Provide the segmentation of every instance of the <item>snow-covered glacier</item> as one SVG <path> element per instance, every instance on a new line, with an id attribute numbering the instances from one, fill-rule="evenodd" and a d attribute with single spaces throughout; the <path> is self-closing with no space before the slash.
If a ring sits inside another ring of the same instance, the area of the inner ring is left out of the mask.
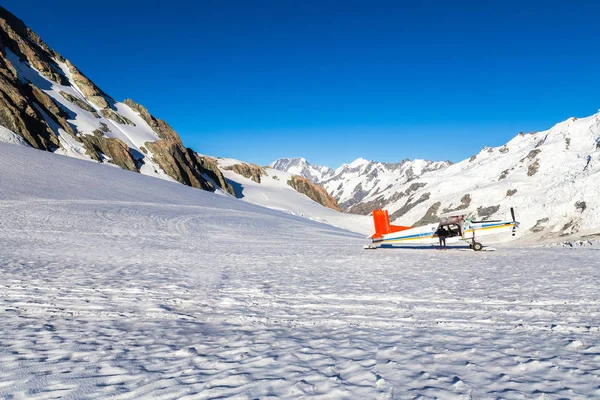
<path id="1" fill-rule="evenodd" d="M 183 185 L 15 145 L 0 144 L 0 398 L 333 398 L 588 398 L 600 396 L 600 304 L 597 287 L 600 282 L 600 264 L 595 246 L 581 248 L 500 246 L 496 252 L 441 251 L 418 249 L 362 251 L 363 237 L 338 228 L 244 202 L 229 196 L 192 189 Z"/>

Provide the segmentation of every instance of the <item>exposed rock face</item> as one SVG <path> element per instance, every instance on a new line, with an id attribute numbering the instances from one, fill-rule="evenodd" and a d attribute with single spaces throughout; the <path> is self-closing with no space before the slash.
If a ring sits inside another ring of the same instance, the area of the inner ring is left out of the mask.
<path id="1" fill-rule="evenodd" d="M 161 139 L 168 140 L 173 140 L 180 141 L 180 139 L 176 132 L 164 120 L 158 119 L 151 115 L 145 107 L 137 103 L 130 99 L 126 99 L 124 103 L 139 113 L 142 118 L 158 135 Z"/>
<path id="2" fill-rule="evenodd" d="M 530 177 L 534 175 L 538 172 L 540 164 L 539 160 L 535 160 L 535 162 L 531 164 L 528 168 L 528 170 L 527 175 Z"/>
<path id="3" fill-rule="evenodd" d="M 465 194 L 461 199 L 461 204 L 456 207 L 453 208 L 451 207 L 443 209 L 443 213 L 458 211 L 467 209 L 470 205 L 472 200 L 470 194 Z"/>
<path id="4" fill-rule="evenodd" d="M 34 68 L 47 78 L 55 82 L 65 84 L 67 80 L 58 67 L 53 59 L 57 54 L 50 49 L 44 42 L 19 19 L 7 10 L 0 6 L 0 48 L 2 48 L 2 56 L 6 55 L 4 49 L 5 46 L 18 56 L 21 60 L 25 60 Z"/>
<path id="5" fill-rule="evenodd" d="M 94 83 L 76 68 L 70 61 L 66 60 L 66 65 L 67 65 L 75 83 L 88 100 L 100 108 L 104 109 L 111 107 L 107 99 L 114 101 L 94 84 Z"/>
<path id="6" fill-rule="evenodd" d="M 580 219 L 573 219 L 564 225 L 559 232 L 559 236 L 567 236 L 579 232 L 580 228 Z"/>
<path id="7" fill-rule="evenodd" d="M 404 205 L 398 210 L 390 215 L 390 221 L 394 221 L 394 220 L 403 216 L 417 205 L 429 200 L 431 194 L 432 193 L 429 192 L 422 194 L 418 200 L 414 201 L 413 196 L 410 197 Z"/>
<path id="8" fill-rule="evenodd" d="M 414 227 L 417 227 L 426 225 L 438 222 L 439 216 L 438 218 L 437 214 L 441 205 L 441 202 L 436 202 L 428 209 L 423 217 L 418 221 L 413 224 Z"/>
<path id="9" fill-rule="evenodd" d="M 125 117 L 119 114 L 113 110 L 109 108 L 105 109 L 100 110 L 100 112 L 104 117 L 112 120 L 120 124 L 127 125 L 135 126 L 136 125 L 132 121 Z"/>
<path id="10" fill-rule="evenodd" d="M 252 180 L 257 183 L 261 183 L 261 176 L 267 175 L 264 169 L 258 165 L 254 164 L 240 163 L 242 164 L 235 164 L 230 166 L 224 167 L 224 169 L 233 171 L 238 174 Z"/>
<path id="11" fill-rule="evenodd" d="M 183 147 L 180 142 L 164 140 L 160 140 L 155 142 L 146 142 L 145 147 L 149 149 L 154 155 L 154 159 L 167 174 L 179 182 L 189 186 L 205 190 L 213 191 L 216 189 L 202 175 L 203 168 L 196 162 L 195 153 L 190 149 Z"/>
<path id="12" fill-rule="evenodd" d="M 60 147 L 59 141 L 38 110 L 32 104 L 31 100 L 27 98 L 23 86 L 16 80 L 9 79 L 3 74 L 4 70 L 0 72 L 0 124 L 20 135 L 33 147 L 43 150 L 51 151 Z"/>
<path id="13" fill-rule="evenodd" d="M 5 46 L 14 51 L 24 45 L 21 39 L 18 43 L 13 40 L 14 32 L 7 24 L 7 18 L 18 24 L 23 23 L 0 6 L 0 117 L 0 124 L 23 137 L 33 147 L 44 150 L 53 150 L 60 147 L 59 141 L 50 127 L 46 122 L 39 110 L 34 107 L 36 101 L 31 92 L 21 82 L 14 67 L 6 57 Z M 39 105 L 42 110 L 44 105 Z"/>
<path id="14" fill-rule="evenodd" d="M 104 136 L 100 130 L 94 132 L 94 135 L 82 135 L 81 138 L 86 149 L 86 154 L 90 155 L 95 160 L 99 162 L 104 162 L 102 154 L 107 155 L 111 158 L 111 162 L 124 169 L 132 171 L 139 172 L 138 164 L 134 158 L 128 146 L 121 140 L 114 138 L 108 138 Z"/>
<path id="15" fill-rule="evenodd" d="M 292 178 L 287 181 L 287 184 L 299 192 L 304 194 L 316 202 L 326 207 L 333 209 L 337 211 L 341 211 L 341 209 L 334 198 L 327 193 L 325 189 L 313 183 L 308 179 L 298 176 L 292 176 Z"/>
<path id="16" fill-rule="evenodd" d="M 384 208 L 388 201 L 382 196 L 374 200 L 368 202 L 358 203 L 352 207 L 352 213 L 366 215 L 370 214 L 373 210 L 380 209 Z"/>
<path id="17" fill-rule="evenodd" d="M 216 188 L 210 180 L 227 192 L 235 196 L 235 191 L 227 181 L 219 170 L 216 161 L 208 157 L 201 157 L 191 149 L 184 147 L 181 141 L 169 140 L 161 140 L 154 142 L 146 142 L 144 146 L 154 154 L 153 158 L 166 173 L 177 181 L 186 185 L 205 190 L 214 191 Z"/>
<path id="18" fill-rule="evenodd" d="M 517 193 L 517 189 L 509 189 L 508 191 L 507 189 L 506 196 L 509 197 L 510 197 Z"/>
<path id="19" fill-rule="evenodd" d="M 536 233 L 543 231 L 546 228 L 545 224 L 549 222 L 549 218 L 545 218 L 537 220 L 536 224 L 529 230 L 533 232 Z"/>
<path id="20" fill-rule="evenodd" d="M 217 161 L 213 158 L 205 156 L 201 156 L 196 153 L 193 153 L 195 158 L 196 163 L 202 168 L 203 174 L 207 176 L 215 182 L 215 184 L 230 194 L 235 195 L 234 189 L 225 178 L 219 169 Z"/>
<path id="21" fill-rule="evenodd" d="M 477 209 L 477 213 L 479 217 L 483 217 L 481 218 L 487 219 L 498 211 L 500 207 L 499 205 L 495 205 L 495 206 L 482 207 L 478 207 Z"/>
<path id="22" fill-rule="evenodd" d="M 100 117 L 97 111 L 92 107 L 88 104 L 76 97 L 70 94 L 60 90 L 60 94 L 67 100 L 76 105 L 80 108 L 93 114 L 96 118 L 100 118 Z"/>
<path id="23" fill-rule="evenodd" d="M 535 149 L 531 151 L 530 151 L 526 157 L 527 159 L 532 160 L 542 151 L 539 149 Z"/>
<path id="24" fill-rule="evenodd" d="M 586 210 L 587 206 L 586 202 L 584 201 L 577 201 L 575 204 L 575 208 L 581 212 L 583 213 Z"/>
<path id="25" fill-rule="evenodd" d="M 114 100 L 103 91 L 70 62 L 51 49 L 20 20 L 0 6 L 0 124 L 21 137 L 29 144 L 38 149 L 53 151 L 64 145 L 62 151 L 66 154 L 79 153 L 80 142 L 90 157 L 99 162 L 107 161 L 129 170 L 139 172 L 140 166 L 146 162 L 151 162 L 157 175 L 159 167 L 167 174 L 181 183 L 211 191 L 217 186 L 234 195 L 234 191 L 218 169 L 215 161 L 207 157 L 202 157 L 184 146 L 179 137 L 167 123 L 154 117 L 142 106 L 128 99 L 127 104 L 141 115 L 155 133 L 150 135 L 162 139 L 142 145 L 133 142 L 122 132 L 115 131 L 108 137 L 110 123 L 105 118 L 123 125 L 135 126 L 134 122 L 119 113 Z M 57 96 L 50 86 L 59 91 L 61 98 Z M 65 132 L 76 141 L 66 140 Z M 145 124 L 141 129 L 149 132 Z M 35 74 L 41 75 L 32 80 Z M 150 154 L 148 148 L 155 153 Z"/>
<path id="26" fill-rule="evenodd" d="M 179 136 L 168 123 L 151 115 L 146 108 L 130 99 L 126 99 L 124 103 L 137 112 L 144 121 L 154 130 L 161 140 L 154 142 L 146 142 L 141 151 L 148 149 L 154 154 L 154 159 L 167 174 L 179 182 L 194 187 L 214 191 L 216 185 L 220 187 L 225 191 L 235 196 L 235 191 L 222 174 L 217 165 L 216 160 L 209 157 L 200 156 L 192 150 L 184 146 Z"/>
<path id="27" fill-rule="evenodd" d="M 31 84 L 27 84 L 26 88 L 37 101 L 38 105 L 44 106 L 42 107 L 52 120 L 73 137 L 78 140 L 76 133 L 72 126 L 67 122 L 68 114 L 49 96 L 37 87 Z"/>

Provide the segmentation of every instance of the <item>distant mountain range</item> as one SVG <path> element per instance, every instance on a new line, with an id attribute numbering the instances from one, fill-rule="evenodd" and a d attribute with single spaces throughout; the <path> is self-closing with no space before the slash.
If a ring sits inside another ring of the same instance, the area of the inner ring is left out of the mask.
<path id="1" fill-rule="evenodd" d="M 335 197 L 343 210 L 347 212 L 362 214 L 368 214 L 373 210 L 366 200 L 378 195 L 395 185 L 401 185 L 416 179 L 425 173 L 442 169 L 452 164 L 448 161 L 437 162 L 422 160 L 404 160 L 398 163 L 387 163 L 371 161 L 360 158 L 349 164 L 344 164 L 335 170 L 325 167 L 311 165 L 303 158 L 281 158 L 273 162 L 270 166 L 277 169 L 300 175 L 324 187 L 331 195 Z"/>
<path id="2" fill-rule="evenodd" d="M 570 118 L 543 132 L 521 133 L 501 147 L 485 147 L 477 154 L 456 164 L 445 161 L 405 160 L 395 165 L 358 159 L 335 170 L 312 165 L 302 158 L 280 159 L 271 164 L 275 168 L 296 172 L 323 186 L 338 202 L 344 211 L 365 214 L 377 208 L 387 208 L 393 221 L 403 225 L 421 225 L 435 221 L 441 213 L 459 210 L 471 210 L 477 219 L 507 218 L 510 207 L 515 207 L 521 226 L 521 235 L 530 235 L 539 239 L 573 235 L 600 235 L 600 149 L 597 145 L 600 135 L 600 113 L 585 118 Z"/>

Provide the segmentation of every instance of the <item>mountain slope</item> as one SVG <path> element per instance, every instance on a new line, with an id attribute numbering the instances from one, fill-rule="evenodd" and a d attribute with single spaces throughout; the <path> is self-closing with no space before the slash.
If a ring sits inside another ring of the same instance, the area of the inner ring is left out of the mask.
<path id="1" fill-rule="evenodd" d="M 282 211 L 332 225 L 365 235 L 370 234 L 372 230 L 372 221 L 370 217 L 350 214 L 340 212 L 337 202 L 322 188 L 297 175 L 267 167 L 261 167 L 233 159 L 218 158 L 218 162 L 223 174 L 234 188 L 237 197 L 245 201 Z"/>
<path id="2" fill-rule="evenodd" d="M 49 47 L 19 19 L 0 6 L 0 124 L 20 136 L 31 146 L 39 149 L 102 163 L 107 162 L 132 171 L 169 180 L 175 180 L 186 185 L 211 191 L 220 188 L 233 194 L 233 190 L 226 182 L 212 158 L 200 156 L 184 146 L 180 138 L 166 122 L 155 118 L 142 106 L 130 100 L 118 103 L 90 80 L 70 62 Z"/>

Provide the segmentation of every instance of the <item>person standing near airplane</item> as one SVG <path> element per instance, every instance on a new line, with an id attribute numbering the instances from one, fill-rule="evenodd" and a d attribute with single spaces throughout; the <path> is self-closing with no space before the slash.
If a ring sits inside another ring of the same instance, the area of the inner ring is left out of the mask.
<path id="1" fill-rule="evenodd" d="M 445 250 L 447 249 L 446 244 L 446 237 L 448 236 L 448 232 L 443 228 L 445 227 L 440 226 L 437 231 L 436 233 L 437 233 L 439 240 L 440 251 L 441 250 L 443 245 L 443 250 Z"/>

